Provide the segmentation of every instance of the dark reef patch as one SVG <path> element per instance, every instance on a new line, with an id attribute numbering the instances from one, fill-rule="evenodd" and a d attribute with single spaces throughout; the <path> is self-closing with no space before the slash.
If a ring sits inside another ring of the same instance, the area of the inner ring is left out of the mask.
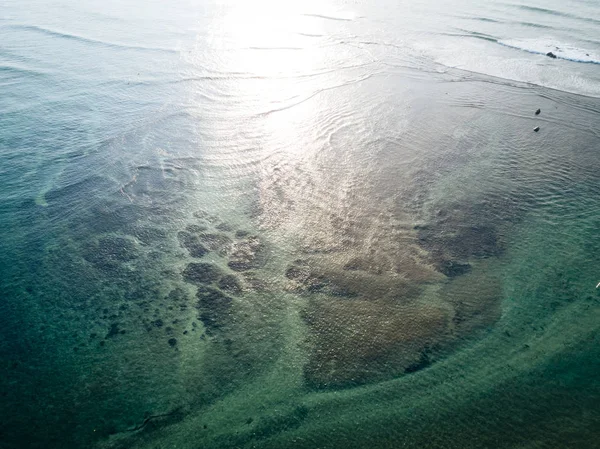
<path id="1" fill-rule="evenodd" d="M 203 225 L 194 224 L 186 226 L 186 230 L 187 232 L 196 234 L 208 230 L 208 227 Z"/>
<path id="2" fill-rule="evenodd" d="M 152 320 L 151 324 L 156 327 L 159 328 L 163 327 L 164 323 L 162 319 L 157 319 L 153 321 Z"/>
<path id="3" fill-rule="evenodd" d="M 304 265 L 298 265 L 302 261 L 297 261 L 295 265 L 288 267 L 284 275 L 289 279 L 302 283 L 306 282 L 309 278 L 311 274 L 308 266 Z"/>
<path id="4" fill-rule="evenodd" d="M 200 258 L 209 252 L 208 248 L 205 247 L 200 241 L 197 235 L 195 235 L 186 231 L 180 231 L 177 235 L 181 246 L 187 249 L 191 257 Z"/>
<path id="5" fill-rule="evenodd" d="M 502 250 L 498 241 L 497 229 L 491 226 L 485 225 L 480 225 L 466 226 L 460 225 L 454 226 L 450 223 L 441 222 L 428 226 L 422 226 L 418 228 L 418 237 L 420 243 L 434 254 L 447 253 L 451 258 L 466 259 L 471 257 L 484 258 L 499 255 Z"/>
<path id="6" fill-rule="evenodd" d="M 215 251 L 222 255 L 224 255 L 228 253 L 233 242 L 231 238 L 224 234 L 212 233 L 200 232 L 197 237 L 210 251 Z"/>
<path id="7" fill-rule="evenodd" d="M 197 307 L 199 310 L 199 318 L 203 323 L 208 333 L 211 334 L 218 330 L 230 322 L 231 317 L 230 310 L 233 302 L 231 297 L 227 296 L 217 289 L 209 287 L 199 287 L 197 295 L 198 300 Z"/>
<path id="8" fill-rule="evenodd" d="M 217 284 L 220 289 L 227 291 L 233 294 L 238 294 L 242 292 L 242 288 L 235 275 L 225 275 L 219 279 Z"/>
<path id="9" fill-rule="evenodd" d="M 222 222 L 215 226 L 216 229 L 220 231 L 227 232 L 232 232 L 233 230 L 233 229 L 229 224 Z"/>
<path id="10" fill-rule="evenodd" d="M 106 335 L 105 338 L 111 338 L 121 333 L 123 333 L 121 329 L 119 327 L 119 323 L 112 323 L 109 330 Z"/>
<path id="11" fill-rule="evenodd" d="M 185 281 L 196 285 L 214 282 L 222 276 L 222 271 L 216 265 L 207 263 L 195 262 L 188 264 L 182 274 Z"/>
<path id="12" fill-rule="evenodd" d="M 84 250 L 83 255 L 84 259 L 92 263 L 99 268 L 104 269 L 113 269 L 120 263 L 129 262 L 139 257 L 139 254 L 136 242 L 129 238 L 117 236 L 105 236 L 100 238 L 97 242 L 90 242 Z"/>
<path id="13" fill-rule="evenodd" d="M 433 219 L 427 224 L 415 226 L 419 245 L 427 251 L 431 262 L 437 270 L 450 278 L 467 274 L 471 271 L 471 261 L 501 256 L 505 246 L 504 237 L 501 230 L 503 225 L 509 224 L 518 219 L 519 212 L 514 204 L 505 199 L 497 204 L 489 199 L 465 206 L 453 205 L 438 210 Z"/>
<path id="14" fill-rule="evenodd" d="M 123 237 L 111 237 L 102 237 L 98 242 L 98 250 L 103 257 L 110 258 L 122 262 L 126 262 L 134 259 L 139 256 L 136 252 L 136 245 L 133 240 Z"/>
<path id="15" fill-rule="evenodd" d="M 243 240 L 236 242 L 233 247 L 228 265 L 233 271 L 245 271 L 255 268 L 259 268 L 264 265 L 263 249 L 265 249 L 257 236 L 251 236 Z"/>
<path id="16" fill-rule="evenodd" d="M 324 275 L 313 273 L 309 265 L 302 261 L 296 261 L 296 264 L 287 268 L 285 275 L 288 279 L 295 281 L 297 283 L 296 288 L 296 292 L 316 292 L 324 290 L 328 286 L 330 285 L 330 282 Z"/>
<path id="17" fill-rule="evenodd" d="M 472 268 L 471 264 L 450 260 L 442 260 L 436 267 L 440 272 L 449 277 L 454 277 L 466 274 L 466 273 L 470 272 Z"/>

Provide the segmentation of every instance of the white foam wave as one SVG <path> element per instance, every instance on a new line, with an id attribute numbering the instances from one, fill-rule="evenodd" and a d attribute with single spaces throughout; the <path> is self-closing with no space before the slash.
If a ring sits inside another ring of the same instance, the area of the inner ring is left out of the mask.
<path id="1" fill-rule="evenodd" d="M 600 64 L 600 55 L 588 50 L 580 48 L 567 44 L 562 43 L 550 38 L 535 38 L 531 39 L 517 39 L 499 40 L 498 43 L 505 46 L 525 51 L 532 53 L 545 55 L 550 52 L 558 58 L 576 62 Z"/>
<path id="2" fill-rule="evenodd" d="M 453 39 L 443 38 L 423 40 L 413 43 L 414 49 L 425 56 L 442 65 L 515 81 L 529 83 L 577 94 L 600 97 L 600 77 L 592 64 L 578 64 L 574 67 L 565 63 L 560 63 L 545 56 L 537 61 L 530 52 L 518 52 L 506 45 L 499 46 L 494 42 L 479 39 L 473 40 L 466 37 Z M 546 54 L 548 50 L 542 53 L 542 47 L 536 47 L 539 54 Z"/>

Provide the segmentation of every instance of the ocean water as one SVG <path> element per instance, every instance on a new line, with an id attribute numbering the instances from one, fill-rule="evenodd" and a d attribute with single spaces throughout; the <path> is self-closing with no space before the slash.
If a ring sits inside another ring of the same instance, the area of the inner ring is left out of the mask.
<path id="1" fill-rule="evenodd" d="M 368 2 L 328 0 L 318 2 L 112 1 L 2 1 L 0 12 L 0 448 L 184 448 L 425 448 L 488 449 L 598 448 L 600 436 L 600 158 L 600 2 L 592 0 Z"/>

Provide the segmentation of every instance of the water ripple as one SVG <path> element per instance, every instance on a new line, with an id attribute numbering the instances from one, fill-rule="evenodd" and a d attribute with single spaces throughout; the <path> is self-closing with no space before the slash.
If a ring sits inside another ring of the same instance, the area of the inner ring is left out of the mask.
<path id="1" fill-rule="evenodd" d="M 65 39 L 88 44 L 98 45 L 106 47 L 137 50 L 148 51 L 161 52 L 165 53 L 178 54 L 178 51 L 172 49 L 153 47 L 148 47 L 118 43 L 95 39 L 70 33 L 53 30 L 45 27 L 33 25 L 25 25 L 20 24 L 16 25 L 7 25 L 5 28 L 13 29 L 19 31 L 26 31 L 39 33 L 51 37 Z"/>

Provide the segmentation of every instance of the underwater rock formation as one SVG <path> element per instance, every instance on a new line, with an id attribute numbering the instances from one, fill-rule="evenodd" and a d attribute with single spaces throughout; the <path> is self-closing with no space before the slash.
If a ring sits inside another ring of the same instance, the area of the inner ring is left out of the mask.
<path id="1" fill-rule="evenodd" d="M 233 271 L 244 271 L 261 267 L 263 263 L 261 251 L 263 250 L 263 246 L 257 236 L 250 236 L 234 244 L 232 251 L 229 255 L 230 259 L 228 265 Z"/>
<path id="2" fill-rule="evenodd" d="M 232 298 L 224 294 L 217 289 L 209 287 L 199 287 L 197 295 L 198 300 L 197 307 L 199 310 L 199 318 L 205 326 L 207 333 L 211 334 L 226 325 L 230 319 L 230 311 L 232 304 Z"/>
<path id="3" fill-rule="evenodd" d="M 233 243 L 232 239 L 226 235 L 217 233 L 204 232 L 200 232 L 197 237 L 210 251 L 214 251 L 222 255 L 226 255 L 230 250 L 231 246 Z"/>
<path id="4" fill-rule="evenodd" d="M 446 211 L 442 211 L 420 226 L 378 227 L 357 219 L 351 221 L 337 220 L 330 234 L 323 233 L 304 247 L 303 255 L 285 268 L 288 289 L 308 298 L 302 317 L 308 329 L 308 359 L 304 369 L 304 378 L 308 386 L 316 388 L 340 388 L 387 379 L 426 368 L 437 361 L 453 347 L 492 325 L 499 317 L 501 292 L 498 281 L 486 274 L 488 261 L 502 253 L 504 247 L 501 233 L 496 225 L 487 221 L 480 221 L 485 204 L 471 204 L 465 207 L 457 205 Z"/>
<path id="5" fill-rule="evenodd" d="M 445 350 L 475 334 L 479 330 L 489 328 L 500 316 L 500 303 L 502 296 L 499 280 L 488 274 L 485 263 L 480 263 L 476 267 L 462 268 L 463 272 L 454 276 L 434 289 L 412 284 L 406 287 L 400 282 L 391 281 L 389 275 L 356 282 L 353 296 L 335 296 L 329 291 L 309 294 L 309 301 L 302 316 L 309 329 L 309 358 L 304 370 L 305 379 L 308 385 L 318 388 L 347 387 L 363 383 L 386 379 L 425 368 L 438 359 Z"/>
<path id="6" fill-rule="evenodd" d="M 111 269 L 121 263 L 128 262 L 135 259 L 139 256 L 136 242 L 132 239 L 125 237 L 109 235 L 99 238 L 97 242 L 90 242 L 85 249 L 83 256 L 86 260 L 92 263 L 102 269 Z"/>
<path id="7" fill-rule="evenodd" d="M 186 282 L 199 285 L 216 281 L 223 273 L 216 265 L 208 263 L 198 263 L 194 262 L 187 265 L 187 266 L 183 272 L 183 276 Z"/>
<path id="8" fill-rule="evenodd" d="M 238 294 L 242 292 L 242 288 L 236 276 L 232 275 L 226 275 L 220 278 L 217 284 L 221 290 L 227 291 L 233 294 Z"/>
<path id="9" fill-rule="evenodd" d="M 185 281 L 197 287 L 197 299 L 198 319 L 204 324 L 206 335 L 215 335 L 219 333 L 224 342 L 231 340 L 223 336 L 232 332 L 224 328 L 233 322 L 234 297 L 257 287 L 261 281 L 250 269 L 261 267 L 264 263 L 263 246 L 259 238 L 246 231 L 234 231 L 233 227 L 206 213 L 197 213 L 195 218 L 201 218 L 201 224 L 189 225 L 177 235 L 181 245 L 187 248 L 191 257 L 202 257 L 212 252 L 224 259 L 227 266 L 220 266 L 215 262 L 190 262 L 181 274 Z M 239 277 L 233 272 L 244 272 L 244 277 Z"/>
<path id="10" fill-rule="evenodd" d="M 201 243 L 197 235 L 186 231 L 180 231 L 178 234 L 178 238 L 181 245 L 186 248 L 191 256 L 196 258 L 200 258 L 209 252 L 208 248 Z"/>
<path id="11" fill-rule="evenodd" d="M 305 378 L 308 384 L 315 387 L 343 387 L 388 378 L 403 372 L 421 361 L 423 351 L 446 337 L 451 316 L 450 310 L 437 305 L 413 304 L 405 305 L 389 300 L 355 300 L 347 301 L 328 297 L 325 301 L 313 300 L 305 312 L 304 318 L 310 330 L 313 347 L 309 360 L 304 369 Z"/>

